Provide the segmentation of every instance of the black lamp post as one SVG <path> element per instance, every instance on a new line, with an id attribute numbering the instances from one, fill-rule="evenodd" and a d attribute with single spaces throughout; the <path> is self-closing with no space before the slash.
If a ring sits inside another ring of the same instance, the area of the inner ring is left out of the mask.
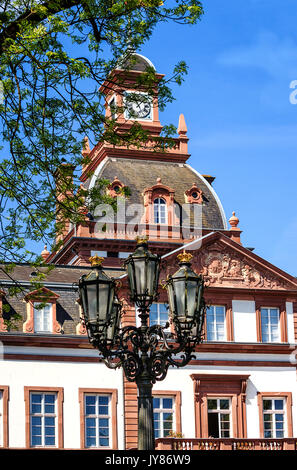
<path id="1" fill-rule="evenodd" d="M 164 330 L 168 328 L 169 322 L 165 326 L 157 325 L 149 326 L 149 313 L 151 305 L 158 298 L 158 291 L 160 267 L 160 257 L 151 253 L 148 249 L 147 237 L 138 237 L 136 251 L 128 257 L 125 263 L 132 300 L 139 310 L 140 327 L 128 326 L 120 328 L 121 305 L 117 297 L 117 288 L 116 281 L 110 278 L 103 272 L 101 264 L 104 259 L 97 256 L 91 258 L 93 269 L 88 275 L 82 276 L 79 282 L 79 290 L 84 320 L 90 341 L 101 353 L 104 361 L 109 368 L 123 367 L 126 379 L 136 382 L 138 390 L 138 450 L 151 450 L 155 449 L 152 388 L 154 383 L 166 377 L 169 366 L 183 367 L 194 357 L 192 353 L 200 342 L 205 311 L 203 292 L 204 287 L 203 278 L 192 271 L 190 261 L 193 256 L 186 252 L 178 255 L 180 268 L 173 276 L 169 276 L 164 285 L 168 292 L 170 318 L 174 330 L 169 337 Z"/>

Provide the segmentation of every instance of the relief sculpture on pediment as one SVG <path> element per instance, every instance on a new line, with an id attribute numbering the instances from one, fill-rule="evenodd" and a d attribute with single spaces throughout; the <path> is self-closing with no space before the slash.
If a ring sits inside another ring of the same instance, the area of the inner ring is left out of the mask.
<path id="1" fill-rule="evenodd" d="M 256 263 L 251 263 L 246 256 L 241 257 L 224 247 L 216 246 L 208 250 L 205 249 L 196 253 L 194 260 L 193 266 L 195 270 L 203 275 L 207 284 L 211 286 L 222 286 L 254 288 L 275 289 L 284 289 L 288 286 L 277 276 L 267 270 L 260 271 Z"/>

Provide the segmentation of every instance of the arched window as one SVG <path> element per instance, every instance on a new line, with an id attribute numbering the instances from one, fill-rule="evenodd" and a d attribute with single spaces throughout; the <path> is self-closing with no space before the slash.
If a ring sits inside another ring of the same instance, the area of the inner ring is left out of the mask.
<path id="1" fill-rule="evenodd" d="M 167 212 L 166 201 L 162 198 L 156 198 L 154 201 L 154 223 L 159 224 L 163 224 L 167 223 Z"/>

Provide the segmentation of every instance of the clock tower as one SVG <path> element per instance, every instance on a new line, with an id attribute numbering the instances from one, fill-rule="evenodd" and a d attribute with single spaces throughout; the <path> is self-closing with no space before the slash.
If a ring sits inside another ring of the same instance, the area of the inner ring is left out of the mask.
<path id="1" fill-rule="evenodd" d="M 140 125 L 152 135 L 157 136 L 161 133 L 162 127 L 159 119 L 158 106 L 158 84 L 164 75 L 156 73 L 155 68 L 151 61 L 142 55 L 133 52 L 120 62 L 117 68 L 114 69 L 102 85 L 100 91 L 104 93 L 106 98 L 106 118 L 115 120 L 119 126 L 117 131 L 128 130 L 135 122 L 139 122 Z M 154 82 L 150 88 L 150 92 L 147 91 L 148 86 L 142 84 L 143 73 L 148 72 L 154 71 Z"/>
<path id="2" fill-rule="evenodd" d="M 43 255 L 47 262 L 63 265 L 89 265 L 89 258 L 97 254 L 104 258 L 104 267 L 119 269 L 122 265 L 123 261 L 134 249 L 136 235 L 147 235 L 154 246 L 154 251 L 163 256 L 200 236 L 219 230 L 231 237 L 236 231 L 229 232 L 224 211 L 219 199 L 212 186 L 214 178 L 207 175 L 203 176 L 187 163 L 189 158 L 187 128 L 184 116 L 180 114 L 178 121 L 177 136 L 171 139 L 173 145 L 163 149 L 158 143 L 162 128 L 159 117 L 158 91 L 164 75 L 157 73 L 154 66 L 148 58 L 132 51 L 111 72 L 100 88 L 105 97 L 106 128 L 112 120 L 112 132 L 123 136 L 122 143 L 114 144 L 111 139 L 101 140 L 91 149 L 87 137 L 82 154 L 86 157 L 80 178 L 83 187 L 90 190 L 103 180 L 110 182 L 105 190 L 108 196 L 117 199 L 117 211 L 113 211 L 109 208 L 93 208 L 91 213 L 87 205 L 84 209 L 85 221 L 75 225 L 69 223 L 61 237 L 61 246 L 57 252 Z M 125 143 L 126 133 L 136 124 L 146 131 L 146 137 L 138 145 Z M 142 80 L 145 73 L 150 80 L 150 86 Z M 236 235 L 239 239 L 240 232 L 237 228 Z"/>

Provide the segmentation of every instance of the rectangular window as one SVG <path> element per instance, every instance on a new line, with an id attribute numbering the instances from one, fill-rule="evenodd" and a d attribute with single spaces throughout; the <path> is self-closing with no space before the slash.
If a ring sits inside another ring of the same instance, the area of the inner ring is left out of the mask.
<path id="1" fill-rule="evenodd" d="M 280 342 L 280 313 L 278 308 L 261 308 L 261 328 L 262 342 L 267 343 Z"/>
<path id="2" fill-rule="evenodd" d="M 211 306 L 207 308 L 206 315 L 206 323 L 207 337 L 207 341 L 226 341 L 226 311 L 224 306 Z"/>
<path id="3" fill-rule="evenodd" d="M 229 398 L 212 398 L 207 400 L 208 414 L 208 437 L 215 438 L 231 438 L 231 404 Z"/>
<path id="4" fill-rule="evenodd" d="M 285 431 L 284 433 L 285 426 L 285 399 L 279 398 L 264 398 L 263 401 L 263 412 L 264 434 L 264 438 L 285 438 Z"/>
<path id="5" fill-rule="evenodd" d="M 167 304 L 161 303 L 154 303 L 151 305 L 150 316 L 150 326 L 157 325 L 165 326 L 166 322 L 168 322 L 168 311 Z"/>
<path id="6" fill-rule="evenodd" d="M 85 435 L 85 443 L 86 447 L 100 448 L 103 447 L 111 447 L 111 436 L 110 438 L 111 422 L 110 395 L 86 394 L 84 403 Z"/>
<path id="7" fill-rule="evenodd" d="M 36 333 L 47 332 L 52 332 L 52 308 L 51 304 L 47 304 L 45 305 L 38 303 L 34 303 L 34 332 Z"/>
<path id="8" fill-rule="evenodd" d="M 117 109 L 116 104 L 116 100 L 115 96 L 110 100 L 109 105 L 111 116 L 111 117 L 114 121 L 117 117 L 116 110 Z"/>
<path id="9" fill-rule="evenodd" d="M 155 438 L 168 437 L 173 430 L 174 426 L 173 420 L 174 420 L 174 397 L 158 397 L 153 399 L 154 423 Z"/>
<path id="10" fill-rule="evenodd" d="M 56 405 L 57 397 L 57 393 L 46 393 L 30 392 L 30 445 L 33 447 L 57 447 L 57 403 Z"/>

